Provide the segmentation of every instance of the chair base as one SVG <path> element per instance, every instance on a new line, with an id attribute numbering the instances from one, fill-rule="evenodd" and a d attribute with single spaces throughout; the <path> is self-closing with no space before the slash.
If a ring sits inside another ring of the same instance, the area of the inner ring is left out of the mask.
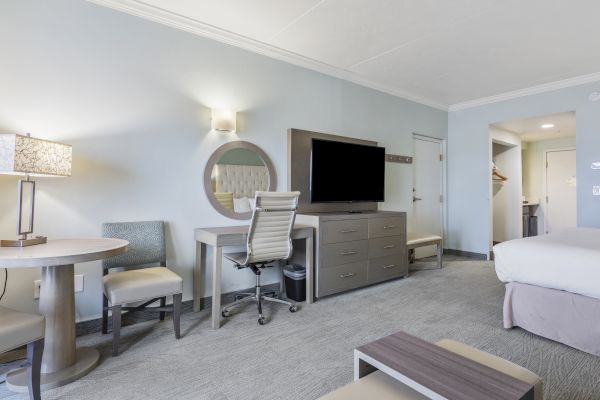
<path id="1" fill-rule="evenodd" d="M 41 390 L 45 390 L 60 387 L 76 380 L 84 376 L 96 367 L 99 361 L 100 355 L 96 349 L 87 347 L 82 347 L 77 349 L 76 357 L 77 357 L 75 364 L 64 369 L 51 373 L 41 373 L 40 382 L 41 380 Z M 12 391 L 22 393 L 28 393 L 28 377 L 26 368 L 21 368 L 7 372 L 6 380 L 7 388 Z"/>
<path id="2" fill-rule="evenodd" d="M 231 309 L 248 302 L 253 302 L 257 304 L 258 308 L 258 323 L 263 326 L 266 322 L 266 321 L 262 312 L 262 302 L 264 301 L 276 303 L 283 304 L 288 306 L 290 312 L 295 312 L 299 309 L 295 304 L 289 301 L 284 300 L 269 296 L 261 293 L 261 287 L 257 285 L 255 294 L 245 293 L 239 294 L 239 296 L 244 296 L 233 302 L 227 305 L 222 308 L 222 317 L 229 317 Z"/>

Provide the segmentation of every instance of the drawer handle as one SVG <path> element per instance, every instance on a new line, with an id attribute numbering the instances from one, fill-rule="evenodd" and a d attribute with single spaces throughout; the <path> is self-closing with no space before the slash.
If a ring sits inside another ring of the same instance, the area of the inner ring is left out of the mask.
<path id="1" fill-rule="evenodd" d="M 345 274 L 341 274 L 340 277 L 341 278 L 347 278 L 351 277 L 355 275 L 355 273 L 349 273 Z"/>
<path id="2" fill-rule="evenodd" d="M 390 249 L 395 247 L 395 245 L 387 245 L 382 248 L 384 249 Z"/>
<path id="3" fill-rule="evenodd" d="M 383 226 L 383 228 L 384 230 L 391 229 L 395 228 L 397 226 L 393 225 L 385 225 L 387 226 Z"/>
<path id="4" fill-rule="evenodd" d="M 344 252 L 341 252 L 340 255 L 344 256 L 357 254 L 357 251 L 348 251 Z"/>
<path id="5" fill-rule="evenodd" d="M 383 269 L 387 269 L 396 267 L 396 265 L 394 264 L 391 264 L 383 266 Z"/>
<path id="6" fill-rule="evenodd" d="M 353 233 L 358 231 L 355 229 L 348 229 L 346 230 L 341 230 L 340 233 Z"/>

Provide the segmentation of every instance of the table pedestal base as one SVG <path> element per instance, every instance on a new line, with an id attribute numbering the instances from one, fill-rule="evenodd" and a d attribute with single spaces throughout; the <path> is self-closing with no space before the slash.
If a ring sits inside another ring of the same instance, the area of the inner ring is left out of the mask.
<path id="1" fill-rule="evenodd" d="M 41 389 L 46 390 L 62 386 L 74 381 L 84 376 L 96 367 L 99 361 L 99 352 L 93 348 L 82 347 L 77 349 L 76 354 L 76 363 L 64 369 L 54 372 L 41 374 Z M 22 368 L 8 372 L 6 379 L 7 386 L 11 391 L 25 393 L 28 391 L 27 382 L 27 374 L 26 369 Z"/>

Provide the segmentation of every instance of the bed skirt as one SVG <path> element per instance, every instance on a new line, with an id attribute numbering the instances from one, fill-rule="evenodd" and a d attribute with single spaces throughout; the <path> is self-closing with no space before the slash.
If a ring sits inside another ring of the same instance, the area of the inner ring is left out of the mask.
<path id="1" fill-rule="evenodd" d="M 504 328 L 508 329 L 517 326 L 538 335 L 595 355 L 600 355 L 600 299 L 594 298 L 559 290 L 514 282 L 506 283 L 506 290 L 503 310 Z"/>

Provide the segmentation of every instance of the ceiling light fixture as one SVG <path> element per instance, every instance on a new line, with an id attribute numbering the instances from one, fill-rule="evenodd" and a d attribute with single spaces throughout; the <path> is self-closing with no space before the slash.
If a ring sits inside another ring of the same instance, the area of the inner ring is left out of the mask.
<path id="1" fill-rule="evenodd" d="M 541 128 L 544 129 L 549 129 L 554 127 L 556 125 L 549 123 L 541 125 Z"/>

